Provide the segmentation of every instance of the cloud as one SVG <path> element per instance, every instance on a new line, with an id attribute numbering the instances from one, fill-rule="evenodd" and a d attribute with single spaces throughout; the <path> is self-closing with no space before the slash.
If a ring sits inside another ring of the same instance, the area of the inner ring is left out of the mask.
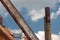
<path id="1" fill-rule="evenodd" d="M 11 0 L 18 10 L 19 10 L 23 7 L 25 7 L 30 10 L 35 9 L 39 10 L 40 9 L 44 8 L 44 7 L 48 6 L 52 8 L 54 7 L 54 9 L 56 5 L 55 5 L 57 1 L 58 0 Z M 6 10 L 0 2 L 0 15 L 5 16 L 3 17 L 7 17 L 7 11 Z M 51 3 L 52 3 L 52 4 L 51 5 Z"/>
<path id="2" fill-rule="evenodd" d="M 9 30 L 13 33 L 14 33 L 15 37 L 21 37 L 22 39 L 20 40 L 24 39 L 23 40 L 25 39 L 22 37 L 26 36 L 20 31 L 22 30 L 18 30 L 17 29 L 13 30 Z M 44 31 L 38 31 L 38 33 L 35 33 L 36 35 L 39 39 L 40 40 L 45 40 Z M 53 34 L 51 34 L 52 38 L 52 40 L 59 40 L 59 35 Z"/>
<path id="3" fill-rule="evenodd" d="M 60 16 L 60 6 L 56 12 L 54 12 L 56 13 L 52 12 L 51 17 L 51 19 L 57 19 L 58 16 Z"/>
<path id="4" fill-rule="evenodd" d="M 44 31 L 38 31 L 38 33 L 35 33 L 36 35 L 39 39 L 40 40 L 45 40 Z M 52 40 L 60 40 L 58 35 L 54 34 L 51 34 L 52 38 Z"/>
<path id="5" fill-rule="evenodd" d="M 11 33 L 12 34 L 13 34 L 15 38 L 19 38 L 23 37 L 24 34 L 23 33 L 19 28 L 19 30 L 17 29 L 9 29 Z"/>
<path id="6" fill-rule="evenodd" d="M 60 31 L 59 34 L 60 36 Z"/>
<path id="7" fill-rule="evenodd" d="M 36 22 L 37 21 L 40 19 L 44 18 L 45 14 L 45 9 L 44 8 L 39 10 L 34 9 L 30 11 L 29 11 L 28 15 L 31 17 L 32 21 Z M 60 16 L 60 6 L 56 12 L 51 12 L 50 16 L 51 15 L 50 17 L 52 19 L 50 20 L 57 19 L 58 16 Z"/>
<path id="8" fill-rule="evenodd" d="M 44 7 L 42 10 L 38 10 L 32 9 L 34 10 L 29 11 L 28 15 L 31 17 L 32 21 L 36 21 L 43 18 L 45 16 L 45 12 Z"/>
<path id="9" fill-rule="evenodd" d="M 35 33 L 36 35 L 39 39 L 40 40 L 45 40 L 44 33 L 43 31 L 39 31 L 38 33 Z"/>
<path id="10" fill-rule="evenodd" d="M 9 29 L 11 32 L 12 33 L 19 34 L 17 33 L 21 33 L 23 32 L 19 29 L 20 30 L 16 29 L 11 29 L 13 30 Z"/>
<path id="11" fill-rule="evenodd" d="M 36 21 L 43 18 L 45 16 L 44 12 L 44 8 L 47 6 L 54 9 L 55 8 L 57 7 L 56 2 L 57 4 L 57 0 L 11 0 L 18 10 L 19 10 L 23 7 L 27 9 L 28 9 L 29 13 L 27 14 L 31 17 L 32 21 Z M 53 19 L 56 18 L 52 15 L 56 15 L 55 14 L 53 11 L 51 15 L 52 16 L 51 19 Z M 52 3 L 52 4 L 51 5 L 51 3 Z M 53 17 L 54 17 L 55 18 L 53 18 Z"/>

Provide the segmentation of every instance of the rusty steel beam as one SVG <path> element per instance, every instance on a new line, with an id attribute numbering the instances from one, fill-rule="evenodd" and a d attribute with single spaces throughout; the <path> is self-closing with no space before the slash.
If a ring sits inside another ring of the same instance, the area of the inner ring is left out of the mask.
<path id="1" fill-rule="evenodd" d="M 47 7 L 45 9 L 45 16 L 44 20 L 45 28 L 45 40 L 51 40 L 51 35 L 50 24 L 50 9 L 51 8 Z"/>
<path id="2" fill-rule="evenodd" d="M 1 34 L 4 39 L 5 37 L 5 40 L 14 40 L 14 39 L 10 34 L 8 31 L 9 30 L 6 30 L 1 24 L 0 27 L 0 36 Z M 2 40 L 1 38 L 0 40 Z"/>
<path id="3" fill-rule="evenodd" d="M 24 40 L 29 40 L 25 35 Z"/>
<path id="4" fill-rule="evenodd" d="M 1 2 L 7 10 L 12 17 L 15 21 L 17 24 L 21 29 L 27 37 L 29 40 L 39 40 L 31 29 L 28 25 L 24 20 L 20 14 L 14 6 L 10 0 L 0 0 Z"/>
<path id="5" fill-rule="evenodd" d="M 2 17 L 0 15 L 0 25 L 2 25 Z"/>

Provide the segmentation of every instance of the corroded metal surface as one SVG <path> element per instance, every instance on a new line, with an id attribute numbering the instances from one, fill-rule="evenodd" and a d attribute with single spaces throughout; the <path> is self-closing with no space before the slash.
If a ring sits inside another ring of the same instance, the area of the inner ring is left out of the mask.
<path id="1" fill-rule="evenodd" d="M 21 29 L 27 37 L 29 40 L 39 40 L 31 29 L 28 25 L 24 20 L 20 14 L 19 13 L 11 2 L 10 0 L 0 0 L 1 2 L 7 10 L 12 17 L 14 19 L 17 24 Z"/>
<path id="2" fill-rule="evenodd" d="M 47 7 L 45 9 L 45 17 L 46 23 L 50 23 L 50 9 L 51 8 Z"/>
<path id="3" fill-rule="evenodd" d="M 13 36 L 10 35 L 9 31 L 5 29 L 1 24 L 0 27 L 0 38 L 1 36 L 0 40 L 10 40 L 14 40 Z M 2 38 L 3 39 L 1 39 L 1 38 Z"/>
<path id="4" fill-rule="evenodd" d="M 51 40 L 51 35 L 50 24 L 50 9 L 51 8 L 47 7 L 45 9 L 45 16 L 44 20 L 45 28 L 45 40 Z"/>

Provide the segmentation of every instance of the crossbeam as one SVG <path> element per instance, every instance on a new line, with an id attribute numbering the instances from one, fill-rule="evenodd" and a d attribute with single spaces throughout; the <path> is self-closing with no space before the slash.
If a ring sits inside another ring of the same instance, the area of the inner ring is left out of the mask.
<path id="1" fill-rule="evenodd" d="M 0 0 L 1 2 L 7 10 L 14 20 L 21 29 L 25 35 L 26 35 L 29 40 L 39 40 L 31 29 L 25 21 L 17 10 L 14 6 L 10 0 Z"/>

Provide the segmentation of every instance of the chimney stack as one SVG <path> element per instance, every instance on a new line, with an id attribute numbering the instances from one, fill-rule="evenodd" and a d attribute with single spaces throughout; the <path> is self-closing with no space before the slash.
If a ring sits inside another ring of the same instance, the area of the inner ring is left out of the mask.
<path id="1" fill-rule="evenodd" d="M 45 9 L 45 16 L 44 20 L 45 26 L 45 40 L 51 40 L 51 34 L 50 30 L 51 32 L 50 27 L 50 9 L 51 8 L 47 7 Z"/>
<path id="2" fill-rule="evenodd" d="M 0 25 L 2 25 L 2 17 L 0 15 Z"/>

